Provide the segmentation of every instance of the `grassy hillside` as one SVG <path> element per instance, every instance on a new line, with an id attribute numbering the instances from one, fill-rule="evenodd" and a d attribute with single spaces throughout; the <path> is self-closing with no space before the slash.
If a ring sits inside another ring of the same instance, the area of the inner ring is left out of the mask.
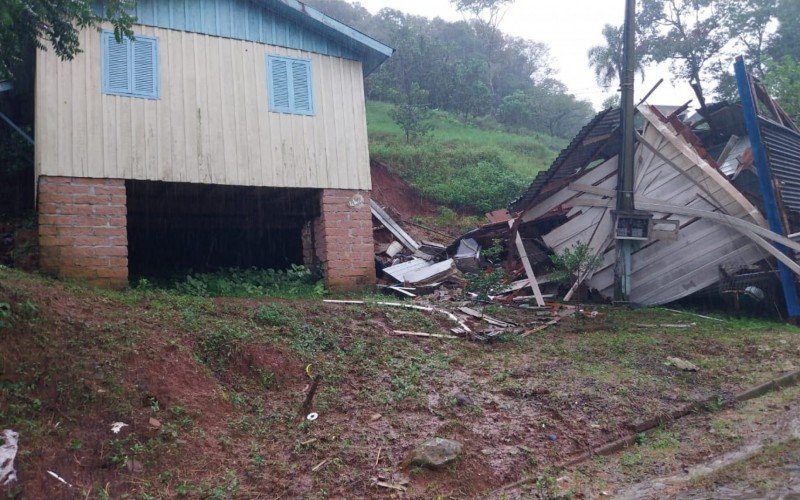
<path id="1" fill-rule="evenodd" d="M 146 287 L 117 292 L 101 291 L 0 267 L 0 428 L 19 432 L 18 482 L 0 490 L 0 496 L 14 498 L 387 498 L 388 494 L 378 481 L 407 489 L 408 498 L 497 498 L 491 490 L 524 477 L 535 479 L 527 490 L 512 498 L 594 496 L 609 489 L 608 474 L 618 474 L 623 485 L 648 474 L 677 474 L 695 455 L 705 461 L 710 449 L 722 453 L 741 443 L 726 431 L 712 434 L 707 421 L 696 423 L 702 437 L 671 435 L 668 448 L 644 436 L 616 462 L 583 464 L 605 467 L 601 474 L 563 472 L 558 466 L 581 453 L 633 432 L 635 424 L 714 395 L 724 396 L 771 379 L 795 366 L 800 340 L 795 327 L 762 321 L 712 321 L 658 309 L 627 310 L 603 308 L 596 318 L 568 318 L 549 329 L 522 336 L 508 333 L 491 345 L 460 339 L 425 339 L 395 335 L 394 330 L 448 333 L 452 325 L 443 315 L 380 306 L 367 296 L 368 305 L 324 304 L 319 298 L 199 297 L 197 289 L 163 290 Z M 428 470 L 406 463 L 412 447 L 434 436 L 458 440 L 465 445 L 460 461 L 440 470 Z M 536 312 L 493 305 L 485 310 L 497 318 L 527 325 Z M 699 373 L 685 372 L 663 365 L 668 356 L 680 356 L 698 365 Z M 323 380 L 310 405 L 304 405 L 311 375 Z M 680 330 L 632 325 L 690 322 L 697 326 Z M 690 450 L 673 460 L 668 453 L 682 443 Z M 52 471 L 73 485 L 62 484 L 46 472 Z M 111 430 L 114 422 L 127 424 L 117 433 Z M 778 420 L 761 412 L 759 421 Z M 566 473 L 574 479 L 556 482 Z"/>
<path id="2" fill-rule="evenodd" d="M 425 195 L 444 205 L 470 207 L 482 212 L 503 207 L 521 193 L 529 184 L 538 171 L 546 169 L 567 141 L 542 134 L 523 135 L 505 132 L 492 124 L 473 125 L 465 123 L 448 112 L 435 111 L 432 121 L 434 129 L 426 138 L 411 144 L 406 143 L 402 130 L 392 120 L 389 115 L 392 105 L 378 102 L 367 102 L 367 114 L 371 157 L 385 162 Z"/>

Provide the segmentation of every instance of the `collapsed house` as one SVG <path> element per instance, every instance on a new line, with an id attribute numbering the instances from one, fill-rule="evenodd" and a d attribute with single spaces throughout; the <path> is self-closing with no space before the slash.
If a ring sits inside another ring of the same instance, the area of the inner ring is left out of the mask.
<path id="1" fill-rule="evenodd" d="M 643 305 L 661 305 L 709 290 L 735 296 L 746 293 L 758 295 L 766 285 L 777 282 L 776 260 L 798 275 L 800 267 L 775 244 L 797 251 L 800 247 L 791 239 L 800 228 L 800 134 L 794 123 L 758 82 L 751 79 L 751 86 L 758 105 L 757 130 L 748 130 L 741 105 L 724 103 L 709 107 L 703 115 L 686 116 L 687 106 L 666 109 L 646 104 L 638 106 L 637 146 L 635 156 L 634 201 L 637 210 L 647 214 L 623 228 L 615 219 L 621 117 L 618 108 L 602 111 L 583 128 L 549 168 L 538 175 L 527 191 L 508 208 L 517 216 L 516 229 L 526 243 L 520 254 L 528 256 L 540 276 L 547 273 L 548 255 L 586 244 L 600 264 L 576 279 L 575 286 L 582 285 L 610 300 L 614 295 L 615 242 L 621 237 L 636 241 L 632 254 L 630 302 Z M 781 233 L 768 229 L 758 171 L 748 136 L 757 131 L 765 145 L 783 227 Z"/>

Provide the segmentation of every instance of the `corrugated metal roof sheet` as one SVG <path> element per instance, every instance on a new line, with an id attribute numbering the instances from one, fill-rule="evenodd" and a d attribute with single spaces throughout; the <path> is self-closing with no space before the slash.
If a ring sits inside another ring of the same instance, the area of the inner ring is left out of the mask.
<path id="1" fill-rule="evenodd" d="M 619 108 L 610 108 L 599 113 L 575 136 L 567 148 L 562 151 L 548 170 L 539 172 L 529 188 L 522 196 L 509 205 L 509 211 L 516 212 L 523 210 L 538 201 L 540 195 L 549 183 L 567 178 L 572 176 L 595 160 L 598 154 L 621 123 L 621 114 Z"/>
<path id="2" fill-rule="evenodd" d="M 782 199 L 785 206 L 792 211 L 800 212 L 800 134 L 763 117 L 759 119 L 763 139 L 766 146 L 772 172 L 780 182 Z"/>
<path id="3" fill-rule="evenodd" d="M 733 136 L 735 138 L 735 145 L 730 150 L 726 158 L 724 158 L 720 164 L 720 171 L 730 179 L 736 172 L 743 159 L 744 154 L 750 147 L 750 143 L 749 138 L 745 136 L 743 137 Z"/>

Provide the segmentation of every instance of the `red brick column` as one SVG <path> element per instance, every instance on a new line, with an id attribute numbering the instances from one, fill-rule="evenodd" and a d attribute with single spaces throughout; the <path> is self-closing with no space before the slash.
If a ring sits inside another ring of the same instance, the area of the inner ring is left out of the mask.
<path id="1" fill-rule="evenodd" d="M 333 189 L 323 189 L 320 195 L 321 215 L 314 221 L 313 230 L 316 256 L 323 265 L 327 287 L 336 290 L 353 290 L 375 284 L 374 246 L 369 192 Z"/>
<path id="2" fill-rule="evenodd" d="M 77 278 L 94 285 L 121 288 L 127 286 L 128 268 L 126 190 L 124 180 L 41 176 L 38 181 L 38 210 L 41 270 L 63 278 Z"/>

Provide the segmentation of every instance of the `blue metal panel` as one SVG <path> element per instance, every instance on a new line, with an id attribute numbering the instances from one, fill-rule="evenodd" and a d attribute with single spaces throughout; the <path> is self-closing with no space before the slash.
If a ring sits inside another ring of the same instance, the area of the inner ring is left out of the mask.
<path id="1" fill-rule="evenodd" d="M 295 0 L 138 0 L 132 13 L 138 18 L 138 24 L 252 41 L 361 61 L 367 75 L 392 54 L 393 50 L 347 26 Z M 102 11 L 103 7 L 101 0 L 95 8 Z"/>
<path id="2" fill-rule="evenodd" d="M 743 58 L 739 56 L 736 60 L 735 69 L 739 93 L 742 101 L 742 108 L 751 144 L 755 164 L 757 168 L 760 189 L 771 231 L 785 236 L 785 233 L 778 208 L 773 185 L 773 180 L 767 153 L 762 138 L 755 101 L 753 95 L 750 78 L 747 72 Z M 778 261 L 778 267 L 788 313 L 791 318 L 800 318 L 800 305 L 793 273 L 784 263 Z M 784 254 L 790 255 L 783 245 L 775 244 L 776 248 Z"/>

